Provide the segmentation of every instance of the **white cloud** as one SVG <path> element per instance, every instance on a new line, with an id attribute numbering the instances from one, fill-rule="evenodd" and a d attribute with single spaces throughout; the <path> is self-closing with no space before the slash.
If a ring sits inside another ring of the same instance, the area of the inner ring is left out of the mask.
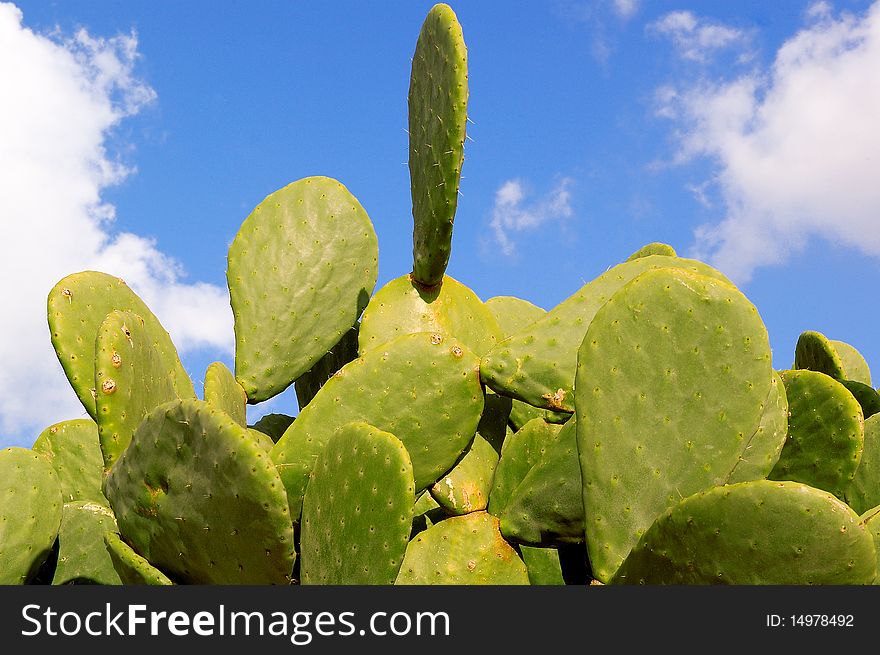
<path id="1" fill-rule="evenodd" d="M 756 267 L 781 263 L 813 237 L 824 238 L 872 256 L 880 256 L 880 232 L 877 228 L 880 201 L 880 1 L 861 16 L 846 14 L 833 18 L 824 2 L 814 6 L 806 18 L 814 20 L 780 47 L 770 70 L 758 71 L 721 83 L 702 83 L 675 93 L 661 92 L 666 103 L 662 113 L 675 118 L 680 141 L 679 160 L 684 161 L 705 156 L 715 163 L 714 184 L 725 208 L 724 219 L 698 228 L 694 255 L 709 260 L 739 282 L 748 281 Z"/>
<path id="2" fill-rule="evenodd" d="M 92 268 L 122 277 L 154 310 L 182 351 L 203 346 L 232 350 L 232 321 L 225 289 L 205 284 L 186 284 L 181 265 L 159 251 L 151 238 L 112 231 L 114 207 L 102 199 L 103 190 L 124 180 L 134 171 L 109 152 L 107 142 L 115 126 L 155 99 L 154 90 L 136 76 L 137 40 L 133 34 L 100 39 L 81 29 L 71 36 L 36 33 L 22 25 L 23 15 L 13 4 L 0 3 L 0 218 L 0 276 L 5 309 L 0 327 L 0 442 L 29 445 L 39 430 L 55 421 L 83 415 L 83 410 L 68 386 L 50 343 L 46 317 L 46 297 L 53 284 L 69 273 Z"/>
<path id="3" fill-rule="evenodd" d="M 503 255 L 512 256 L 517 251 L 512 233 L 533 230 L 550 221 L 565 219 L 572 216 L 570 187 L 573 181 L 567 177 L 561 179 L 546 195 L 534 202 L 524 203 L 526 192 L 523 182 L 517 179 L 512 179 L 505 182 L 496 190 L 494 206 L 489 224 L 496 241 Z"/>
<path id="4" fill-rule="evenodd" d="M 745 31 L 719 23 L 700 18 L 689 11 L 676 11 L 665 15 L 648 26 L 648 31 L 669 38 L 682 58 L 701 63 L 708 61 L 716 52 L 736 46 L 742 46 L 750 42 L 750 35 Z"/>
<path id="5" fill-rule="evenodd" d="M 639 11 L 640 0 L 613 0 L 612 6 L 615 13 L 623 20 L 627 20 L 633 17 Z"/>

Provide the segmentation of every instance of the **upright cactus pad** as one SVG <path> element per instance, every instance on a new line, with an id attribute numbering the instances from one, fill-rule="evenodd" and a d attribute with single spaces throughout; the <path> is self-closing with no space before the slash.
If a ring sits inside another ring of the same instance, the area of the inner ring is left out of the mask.
<path id="1" fill-rule="evenodd" d="M 494 472 L 498 462 L 498 453 L 486 439 L 478 433 L 462 459 L 448 472 L 430 488 L 430 493 L 441 507 L 451 515 L 460 515 L 475 511 L 485 510 L 488 506 L 489 494 L 493 480 Z"/>
<path id="2" fill-rule="evenodd" d="M 103 459 L 98 436 L 98 427 L 92 419 L 73 419 L 51 425 L 42 432 L 34 443 L 32 449 L 48 457 L 58 475 L 61 486 L 63 502 L 67 503 L 75 501 L 91 501 L 107 505 L 107 501 L 101 490 L 103 477 Z"/>
<path id="3" fill-rule="evenodd" d="M 843 498 L 857 513 L 864 513 L 873 507 L 880 506 L 880 413 L 869 418 L 864 421 L 864 444 L 859 463 L 851 481 L 844 489 Z"/>
<path id="4" fill-rule="evenodd" d="M 502 339 L 502 334 L 492 313 L 472 290 L 449 276 L 444 276 L 441 284 L 427 289 L 413 280 L 411 274 L 392 280 L 375 293 L 365 311 L 361 322 L 359 338 L 359 350 L 361 354 L 404 334 L 423 332 L 437 333 L 456 339 L 480 357 Z"/>
<path id="5" fill-rule="evenodd" d="M 439 334 L 417 333 L 399 337 L 381 347 L 369 350 L 361 357 L 346 365 L 324 385 L 276 444 L 271 454 L 286 488 L 294 521 L 298 520 L 301 509 L 302 497 L 316 458 L 334 432 L 349 422 L 362 421 L 393 434 L 403 442 L 412 459 L 416 492 L 427 489 L 452 467 L 473 439 L 484 406 L 484 396 L 478 373 L 479 359 L 458 343 Z"/>
<path id="6" fill-rule="evenodd" d="M 133 436 L 129 449 L 121 456 L 105 479 L 104 490 L 117 518 L 119 530 L 133 548 L 155 566 L 180 582 L 208 584 L 289 584 L 295 557 L 292 528 L 284 487 L 271 460 L 246 431 L 221 411 L 200 400 L 178 400 L 161 405 L 146 417 Z"/>
<path id="7" fill-rule="evenodd" d="M 53 347 L 71 385 L 90 416 L 97 420 L 96 399 L 99 393 L 95 380 L 96 336 L 105 317 L 114 310 L 134 312 L 142 318 L 160 358 L 176 363 L 169 373 L 175 386 L 183 393 L 191 390 L 192 384 L 177 356 L 177 351 L 167 332 L 145 303 L 119 278 L 98 271 L 85 271 L 66 276 L 53 287 L 48 296 L 48 321 Z"/>
<path id="8" fill-rule="evenodd" d="M 358 357 L 358 347 L 359 325 L 358 323 L 344 333 L 340 340 L 307 371 L 300 376 L 294 383 L 299 409 L 303 408 L 308 404 L 324 383 L 346 364 Z"/>
<path id="9" fill-rule="evenodd" d="M 662 255 L 674 257 L 678 255 L 677 254 L 673 247 L 667 244 L 659 242 L 653 242 L 641 247 L 630 255 L 625 261 L 633 261 L 633 260 L 652 255 Z"/>
<path id="10" fill-rule="evenodd" d="M 410 536 L 415 498 L 412 465 L 406 447 L 393 435 L 361 422 L 344 425 L 330 438 L 318 457 L 304 496 L 300 542 L 300 574 L 302 584 L 342 585 L 349 584 L 392 585 L 397 577 Z"/>
<path id="11" fill-rule="evenodd" d="M 266 197 L 243 222 L 228 251 L 227 279 L 234 318 L 235 342 L 235 375 L 252 403 L 263 401 L 283 391 L 328 352 L 355 323 L 366 305 L 377 279 L 378 246 L 374 228 L 366 212 L 355 197 L 337 180 L 325 177 L 308 177 L 292 183 Z"/>
<path id="12" fill-rule="evenodd" d="M 105 505 L 87 501 L 77 501 L 63 505 L 62 518 L 58 535 L 59 552 L 52 584 L 87 584 L 120 585 L 121 581 L 104 543 L 105 534 L 117 530 L 115 518 L 111 510 Z"/>
<path id="13" fill-rule="evenodd" d="M 173 583 L 166 575 L 154 567 L 145 559 L 139 555 L 115 532 L 105 532 L 104 537 L 105 545 L 114 567 L 123 585 L 172 585 Z"/>
<path id="14" fill-rule="evenodd" d="M 430 584 L 453 585 L 529 585 L 528 572 L 524 563 L 510 544 L 505 541 L 500 532 L 497 518 L 484 512 L 473 512 L 462 516 L 449 518 L 418 534 L 409 544 L 395 585 L 421 585 Z"/>
<path id="15" fill-rule="evenodd" d="M 768 477 L 775 480 L 789 480 L 798 481 L 829 492 L 842 499 L 859 464 L 864 444 L 864 421 L 861 407 L 853 396 L 843 385 L 826 374 L 810 370 L 788 370 L 781 372 L 788 398 L 790 415 L 788 437 L 776 464 Z"/>
<path id="16" fill-rule="evenodd" d="M 429 12 L 423 23 L 413 56 L 408 100 L 409 164 L 414 225 L 413 236 L 413 276 L 421 285 L 432 286 L 441 283 L 450 255 L 453 223 L 457 205 L 466 134 L 468 87 L 467 52 L 460 25 L 453 10 L 447 4 L 437 4 Z"/>
<path id="17" fill-rule="evenodd" d="M 726 281 L 721 273 L 699 261 L 661 255 L 650 255 L 617 265 L 586 285 L 524 330 L 505 340 L 482 357 L 481 374 L 485 384 L 500 394 L 507 395 L 538 407 L 570 413 L 574 411 L 573 390 L 578 349 L 595 314 L 614 293 L 642 272 L 661 268 L 674 267 Z"/>
<path id="18" fill-rule="evenodd" d="M 829 493 L 799 483 L 759 480 L 714 488 L 686 498 L 663 514 L 650 528 L 613 578 L 612 583 L 628 584 L 847 585 L 871 584 L 877 571 L 873 537 L 850 508 Z"/>
<path id="19" fill-rule="evenodd" d="M 862 354 L 852 345 L 839 340 L 829 340 L 836 351 L 842 363 L 846 378 L 870 386 L 872 385 L 870 369 L 867 362 Z"/>
<path id="20" fill-rule="evenodd" d="M 206 372 L 204 386 L 204 400 L 209 404 L 225 412 L 237 423 L 243 427 L 247 427 L 246 408 L 247 398 L 244 390 L 236 380 L 232 372 L 221 362 L 217 361 L 209 365 Z"/>
<path id="21" fill-rule="evenodd" d="M 653 520 L 681 498 L 724 482 L 735 467 L 759 423 L 771 386 L 772 374 L 769 338 L 756 308 L 731 284 L 681 268 L 662 268 L 643 272 L 611 297 L 596 314 L 587 331 L 577 357 L 576 401 L 579 455 L 583 477 L 587 543 L 595 577 L 606 583 Z M 650 260 L 654 256 L 636 260 L 629 265 Z"/>
<path id="22" fill-rule="evenodd" d="M 98 389 L 97 405 L 98 411 L 97 421 L 101 448 L 106 469 L 109 469 L 127 447 L 135 430 L 145 416 L 162 403 L 179 398 L 195 398 L 195 393 L 188 377 L 185 383 L 177 377 L 176 372 L 180 364 L 177 354 L 155 347 L 163 339 L 150 324 L 139 315 L 132 312 L 114 310 L 103 320 L 97 333 L 94 376 Z"/>
<path id="23" fill-rule="evenodd" d="M 805 331 L 800 334 L 796 344 L 793 369 L 806 369 L 821 372 L 839 380 L 848 379 L 843 362 L 833 343 L 822 333 L 815 331 Z"/>
<path id="24" fill-rule="evenodd" d="M 559 549 L 551 547 L 537 547 L 522 545 L 520 549 L 521 556 L 527 568 L 530 585 L 535 586 L 557 586 L 566 584 L 561 566 Z"/>
<path id="25" fill-rule="evenodd" d="M 725 482 L 729 484 L 767 478 L 777 462 L 787 439 L 789 408 L 784 384 L 779 374 L 774 370 L 771 388 L 759 425 L 747 442 L 738 462 Z"/>
<path id="26" fill-rule="evenodd" d="M 841 380 L 841 384 L 851 392 L 862 408 L 863 414 L 866 419 L 871 416 L 880 412 L 880 393 L 869 385 L 864 383 L 853 380 Z"/>
<path id="27" fill-rule="evenodd" d="M 485 305 L 495 317 L 504 339 L 526 328 L 546 314 L 546 310 L 518 297 L 510 296 L 494 296 L 486 300 Z"/>
<path id="28" fill-rule="evenodd" d="M 14 585 L 26 583 L 37 571 L 49 555 L 57 536 L 61 521 L 62 509 L 61 485 L 58 476 L 48 458 L 25 448 L 11 447 L 0 451 L 0 585 Z"/>

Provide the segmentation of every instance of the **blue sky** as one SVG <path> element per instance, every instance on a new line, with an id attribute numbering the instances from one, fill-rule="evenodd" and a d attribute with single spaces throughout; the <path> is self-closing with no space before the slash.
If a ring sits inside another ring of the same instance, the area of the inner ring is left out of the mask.
<path id="1" fill-rule="evenodd" d="M 548 309 L 647 242 L 662 241 L 713 264 L 735 279 L 767 323 L 777 369 L 790 367 L 797 335 L 808 328 L 853 344 L 880 371 L 873 292 L 880 280 L 880 123 L 880 3 L 867 1 L 693 2 L 630 0 L 468 2 L 453 3 L 469 50 L 469 133 L 449 273 L 482 296 L 516 295 Z M 45 324 L 45 294 L 64 274 L 95 267 L 124 277 L 148 301 L 171 332 L 199 390 L 204 369 L 214 359 L 233 365 L 225 272 L 227 247 L 250 210 L 270 192 L 307 175 L 335 176 L 358 198 L 374 222 L 379 241 L 379 285 L 410 271 L 412 245 L 406 126 L 410 57 L 429 2 L 159 2 L 98 0 L 54 2 L 0 3 L 0 200 L 0 269 L 7 302 L 0 342 L 0 445 L 30 445 L 40 430 L 55 421 L 82 415 L 52 352 Z M 250 410 L 252 419 L 267 411 L 297 413 L 293 390 Z"/>

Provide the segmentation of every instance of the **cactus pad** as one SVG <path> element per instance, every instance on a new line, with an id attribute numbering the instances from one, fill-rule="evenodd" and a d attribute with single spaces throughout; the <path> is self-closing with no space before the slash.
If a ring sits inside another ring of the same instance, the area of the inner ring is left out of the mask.
<path id="1" fill-rule="evenodd" d="M 464 151 L 468 93 L 467 52 L 460 25 L 453 10 L 447 4 L 436 4 L 429 12 L 423 23 L 413 56 L 408 99 L 409 165 L 414 226 L 413 235 L 413 275 L 422 285 L 433 286 L 441 282 L 449 259 Z"/>
<path id="2" fill-rule="evenodd" d="M 172 585 L 173 583 L 166 575 L 154 567 L 145 559 L 139 555 L 115 532 L 105 532 L 104 537 L 105 546 L 122 584 L 127 585 Z"/>
<path id="3" fill-rule="evenodd" d="M 410 542 L 395 585 L 423 585 L 427 584 L 458 585 L 529 585 L 527 568 L 511 545 L 505 541 L 500 532 L 497 519 L 485 512 L 473 512 L 462 516 L 448 518 L 420 533 Z"/>
<path id="4" fill-rule="evenodd" d="M 880 413 L 869 418 L 864 421 L 864 444 L 859 463 L 852 480 L 846 487 L 843 494 L 844 499 L 856 512 L 861 514 L 876 506 L 880 506 Z"/>
<path id="5" fill-rule="evenodd" d="M 0 451 L 0 585 L 14 585 L 26 583 L 37 571 L 50 554 L 56 539 L 61 521 L 62 509 L 61 485 L 58 476 L 49 460 L 43 455 L 24 448 L 10 447 Z"/>
<path id="6" fill-rule="evenodd" d="M 405 447 L 396 437 L 364 423 L 352 423 L 342 427 L 330 438 L 318 457 L 304 496 L 300 540 L 300 572 L 302 584 L 340 585 L 345 584 L 393 585 L 400 568 L 410 535 L 415 498 L 412 465 Z"/>
<path id="7" fill-rule="evenodd" d="M 667 244 L 659 242 L 655 242 L 647 244 L 631 254 L 625 261 L 633 261 L 633 260 L 652 255 L 661 255 L 675 257 L 677 254 L 673 247 Z"/>
<path id="8" fill-rule="evenodd" d="M 546 314 L 546 310 L 518 297 L 510 296 L 494 296 L 485 301 L 486 306 L 494 316 L 504 338 L 511 336 L 526 328 Z"/>
<path id="9" fill-rule="evenodd" d="M 647 270 L 616 292 L 594 316 L 578 354 L 576 390 L 578 444 L 584 487 L 583 493 L 588 549 L 595 577 L 605 583 L 657 516 L 681 498 L 723 482 L 729 476 L 758 425 L 773 381 L 769 337 L 755 307 L 735 287 L 717 279 L 677 267 Z M 629 263 L 648 262 L 655 255 Z"/>
<path id="10" fill-rule="evenodd" d="M 64 503 L 75 501 L 92 501 L 106 505 L 107 501 L 101 490 L 103 475 L 103 459 L 99 442 L 97 425 L 92 419 L 75 419 L 60 422 L 50 426 L 43 431 L 34 443 L 32 449 L 43 454 L 49 458 L 59 478 Z"/>
<path id="11" fill-rule="evenodd" d="M 759 480 L 714 488 L 688 497 L 669 510 L 654 523 L 611 581 L 629 584 L 850 585 L 871 584 L 876 573 L 876 557 L 871 533 L 859 521 L 859 516 L 831 494 L 800 483 Z"/>
<path id="12" fill-rule="evenodd" d="M 372 293 L 377 277 L 378 247 L 375 231 L 367 214 L 356 198 L 338 181 L 325 177 L 308 177 L 292 183 L 266 197 L 243 222 L 228 251 L 227 279 L 234 319 L 235 343 L 235 375 L 252 403 L 263 401 L 283 391 L 331 349 L 357 320 Z"/>
<path id="13" fill-rule="evenodd" d="M 341 339 L 308 370 L 299 377 L 294 384 L 299 408 L 301 409 L 307 405 L 325 382 L 346 364 L 358 357 L 358 346 L 359 324 L 356 324 L 344 333 Z"/>
<path id="14" fill-rule="evenodd" d="M 85 501 L 77 501 L 63 505 L 62 518 L 58 535 L 59 552 L 52 584 L 87 584 L 120 585 L 121 581 L 104 543 L 105 534 L 117 530 L 115 518 L 110 509 L 102 504 Z"/>
<path id="15" fill-rule="evenodd" d="M 551 547 L 538 547 L 522 545 L 520 549 L 521 556 L 527 568 L 530 585 L 535 586 L 557 586 L 566 584 L 561 566 L 559 550 Z"/>
<path id="16" fill-rule="evenodd" d="M 232 373 L 222 362 L 217 361 L 209 365 L 206 372 L 204 386 L 204 400 L 209 404 L 225 412 L 237 423 L 243 427 L 247 427 L 246 410 L 247 398 L 245 392 Z"/>
<path id="17" fill-rule="evenodd" d="M 177 400 L 159 406 L 145 418 L 133 436 L 129 449 L 121 456 L 105 479 L 104 490 L 117 518 L 119 530 L 133 548 L 155 566 L 181 582 L 209 584 L 288 584 L 294 562 L 293 531 L 283 485 L 270 459 L 249 434 L 223 412 L 199 400 Z"/>

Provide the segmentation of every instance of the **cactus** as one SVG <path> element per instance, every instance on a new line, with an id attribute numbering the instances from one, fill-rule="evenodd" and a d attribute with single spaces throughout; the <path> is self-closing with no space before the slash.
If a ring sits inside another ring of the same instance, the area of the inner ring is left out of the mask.
<path id="1" fill-rule="evenodd" d="M 295 557 L 292 526 L 283 486 L 273 463 L 247 432 L 223 412 L 200 400 L 175 400 L 159 406 L 144 419 L 133 436 L 130 447 L 120 457 L 104 480 L 104 491 L 118 520 L 119 531 L 138 553 L 168 575 L 183 582 L 209 584 L 289 584 Z"/>
<path id="2" fill-rule="evenodd" d="M 858 350 L 846 342 L 828 339 L 824 334 L 813 330 L 801 332 L 797 341 L 795 351 L 794 369 L 807 369 L 824 373 L 839 381 L 851 380 L 871 386 L 871 377 L 868 365 L 864 358 Z"/>
<path id="3" fill-rule="evenodd" d="M 346 364 L 358 357 L 358 346 L 359 324 L 356 324 L 347 330 L 336 344 L 326 353 L 307 371 L 297 378 L 294 384 L 299 407 L 301 409 L 307 405 L 325 382 Z"/>
<path id="4" fill-rule="evenodd" d="M 686 498 L 663 514 L 648 530 L 612 580 L 615 584 L 643 584 L 836 585 L 871 584 L 876 574 L 876 557 L 873 537 L 851 509 L 832 495 L 800 483 L 758 480 L 713 488 Z"/>
<path id="5" fill-rule="evenodd" d="M 560 557 L 558 549 L 550 547 L 538 547 L 522 545 L 519 550 L 527 569 L 530 585 L 535 586 L 557 586 L 566 584 L 561 566 Z"/>
<path id="6" fill-rule="evenodd" d="M 472 512 L 461 516 L 448 518 L 418 534 L 409 544 L 395 585 L 410 585 L 438 584 L 447 585 L 529 585 L 528 573 L 525 565 L 516 552 L 504 539 L 500 532 L 497 518 L 485 512 Z"/>
<path id="7" fill-rule="evenodd" d="M 205 375 L 204 390 L 204 400 L 209 404 L 225 412 L 237 423 L 243 427 L 247 427 L 246 409 L 247 399 L 245 391 L 235 379 L 234 375 L 223 363 L 218 361 L 209 365 Z"/>
<path id="8" fill-rule="evenodd" d="M 61 485 L 58 476 L 47 457 L 31 450 L 17 447 L 0 450 L 0 585 L 23 584 L 33 577 L 49 555 L 56 540 L 61 521 L 62 509 Z"/>
<path id="9" fill-rule="evenodd" d="M 52 584 L 89 584 L 120 585 L 121 581 L 104 543 L 105 534 L 117 530 L 115 518 L 111 510 L 104 505 L 88 501 L 76 501 L 64 504 L 58 536 L 59 552 Z"/>
<path id="10" fill-rule="evenodd" d="M 413 515 L 412 528 L 410 534 L 410 539 L 420 532 L 445 519 L 448 515 L 428 491 L 424 491 L 416 500 L 413 509 Z"/>
<path id="11" fill-rule="evenodd" d="M 880 393 L 869 385 L 864 383 L 853 380 L 841 380 L 841 384 L 851 392 L 860 405 L 865 419 L 880 412 Z"/>
<path id="12" fill-rule="evenodd" d="M 678 256 L 673 247 L 667 244 L 659 242 L 653 242 L 641 247 L 630 255 L 625 261 L 631 261 L 652 255 L 661 255 L 674 257 Z"/>
<path id="13" fill-rule="evenodd" d="M 121 583 L 125 585 L 172 585 L 173 583 L 166 575 L 154 567 L 145 559 L 136 553 L 121 537 L 117 532 L 104 532 L 104 543 Z"/>
<path id="14" fill-rule="evenodd" d="M 147 306 L 121 279 L 98 271 L 85 271 L 66 276 L 57 283 L 48 294 L 47 313 L 52 345 L 70 383 L 91 418 L 97 420 L 97 399 L 100 393 L 95 381 L 96 335 L 107 315 L 114 310 L 133 312 L 142 318 L 160 359 L 174 363 L 167 375 L 180 396 L 192 395 L 192 384 L 177 356 L 177 352 L 167 332 Z"/>
<path id="15" fill-rule="evenodd" d="M 376 234 L 368 215 L 355 197 L 337 180 L 325 177 L 308 177 L 289 184 L 266 197 L 244 221 L 229 248 L 227 274 L 235 330 L 235 377 L 246 391 L 249 402 L 256 403 L 277 395 L 313 366 L 357 321 L 376 283 L 378 255 Z"/>
<path id="16" fill-rule="evenodd" d="M 659 255 L 651 255 L 619 264 L 586 285 L 524 330 L 506 339 L 486 354 L 481 361 L 481 375 L 484 383 L 498 393 L 510 396 L 535 406 L 557 411 L 570 413 L 574 411 L 573 392 L 577 353 L 589 325 L 596 313 L 614 293 L 639 274 L 648 270 L 667 267 L 675 267 L 727 281 L 721 273 L 699 261 Z"/>
<path id="17" fill-rule="evenodd" d="M 768 334 L 755 307 L 731 284 L 678 267 L 647 270 L 617 291 L 595 315 L 578 351 L 576 390 L 578 447 L 583 479 L 583 493 L 588 549 L 596 578 L 606 583 L 654 519 L 681 498 L 724 482 L 737 464 L 751 436 L 757 428 L 771 387 L 772 373 Z M 656 255 L 630 263 L 646 262 Z"/>
<path id="18" fill-rule="evenodd" d="M 319 455 L 304 495 L 302 516 L 300 569 L 302 584 L 342 585 L 347 584 L 392 585 L 397 577 L 409 539 L 415 502 L 412 464 L 407 450 L 395 436 L 362 422 L 354 422 L 341 427 L 328 441 Z"/>
<path id="19" fill-rule="evenodd" d="M 853 346 L 845 342 L 838 340 L 830 340 L 831 345 L 834 347 L 842 363 L 847 379 L 870 386 L 872 385 L 870 369 L 863 355 Z"/>
<path id="20" fill-rule="evenodd" d="M 876 506 L 880 506 L 880 415 L 876 415 L 864 420 L 863 439 L 863 448 L 859 462 L 851 481 L 845 487 L 843 491 L 843 500 L 858 513 L 863 513 Z"/>
<path id="21" fill-rule="evenodd" d="M 864 444 L 864 421 L 861 407 L 851 393 L 840 383 L 824 373 L 805 369 L 781 371 L 790 411 L 788 436 L 776 464 L 769 475 L 769 479 L 799 481 L 829 492 L 842 499 L 846 488 L 850 483 L 859 464 Z"/>
<path id="22" fill-rule="evenodd" d="M 478 374 L 478 359 L 460 344 L 439 334 L 417 333 L 398 337 L 380 348 L 367 351 L 363 356 L 346 365 L 324 385 L 275 445 L 271 454 L 287 490 L 292 519 L 297 522 L 301 509 L 302 497 L 316 458 L 332 434 L 341 426 L 354 421 L 363 421 L 393 434 L 404 443 L 412 458 L 416 492 L 424 490 L 435 482 L 452 467 L 473 439 L 484 405 L 483 393 Z"/>
<path id="23" fill-rule="evenodd" d="M 450 255 L 453 225 L 457 204 L 466 132 L 468 90 L 467 52 L 460 25 L 453 10 L 447 4 L 435 4 L 423 22 L 413 56 L 408 99 L 409 166 L 414 224 L 413 235 L 413 279 L 422 285 L 431 287 L 441 283 Z"/>
<path id="24" fill-rule="evenodd" d="M 63 502 L 68 503 L 74 501 L 91 501 L 107 505 L 107 501 L 101 489 L 103 477 L 103 459 L 99 441 L 97 424 L 92 419 L 74 419 L 52 424 L 41 433 L 33 444 L 32 449 L 48 457 L 58 476 L 60 482 Z"/>
<path id="25" fill-rule="evenodd" d="M 263 416 L 249 427 L 258 431 L 268 436 L 276 443 L 293 422 L 295 418 L 283 414 L 275 413 L 270 413 Z"/>

